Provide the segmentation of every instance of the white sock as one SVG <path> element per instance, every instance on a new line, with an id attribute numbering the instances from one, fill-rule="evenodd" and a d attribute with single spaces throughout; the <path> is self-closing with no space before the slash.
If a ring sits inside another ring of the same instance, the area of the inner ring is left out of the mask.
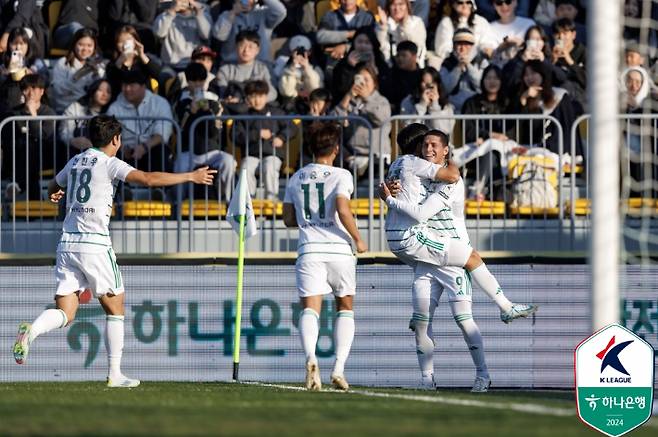
<path id="1" fill-rule="evenodd" d="M 428 335 L 430 322 L 429 315 L 417 313 L 413 313 L 413 319 L 415 323 L 415 333 L 416 351 L 421 374 L 424 379 L 432 376 L 434 368 L 433 359 L 434 344 L 430 336 Z"/>
<path id="2" fill-rule="evenodd" d="M 471 354 L 473 362 L 476 368 L 476 376 L 489 377 L 488 369 L 486 364 L 483 346 L 483 340 L 479 328 L 472 317 L 471 302 L 452 302 L 450 303 L 454 318 L 461 330 L 465 341 Z"/>
<path id="3" fill-rule="evenodd" d="M 353 340 L 355 331 L 354 312 L 350 310 L 344 310 L 342 311 L 338 311 L 335 322 L 334 331 L 334 342 L 336 353 L 336 360 L 334 365 L 333 374 L 342 375 L 344 372 L 344 366 L 349 354 Z"/>
<path id="4" fill-rule="evenodd" d="M 510 311 L 512 304 L 505 296 L 497 280 L 490 272 L 484 263 L 473 270 L 469 272 L 474 282 L 494 301 L 501 311 Z"/>
<path id="5" fill-rule="evenodd" d="M 319 332 L 319 314 L 310 308 L 305 308 L 303 311 L 299 321 L 299 328 L 301 336 L 302 344 L 306 359 L 307 362 L 312 362 L 316 363 L 317 361 L 315 354 Z"/>
<path id="6" fill-rule="evenodd" d="M 61 328 L 67 325 L 68 321 L 67 317 L 63 310 L 59 309 L 47 309 L 41 313 L 33 323 L 30 331 L 29 338 L 30 343 L 40 335 L 48 332 L 54 329 Z"/>
<path id="7" fill-rule="evenodd" d="M 109 367 L 109 378 L 114 380 L 123 378 L 120 368 L 124 343 L 124 316 L 120 315 L 106 315 L 105 339 L 105 343 L 107 351 Z"/>

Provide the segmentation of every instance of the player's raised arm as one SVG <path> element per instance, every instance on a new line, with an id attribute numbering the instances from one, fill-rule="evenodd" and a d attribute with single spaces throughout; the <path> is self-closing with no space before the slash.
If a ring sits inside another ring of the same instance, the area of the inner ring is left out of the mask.
<path id="1" fill-rule="evenodd" d="M 336 209 L 339 219 L 355 243 L 356 247 L 358 253 L 363 253 L 367 251 L 367 245 L 361 238 L 358 228 L 350 207 L 349 199 L 343 196 L 339 195 L 336 198 Z"/>
<path id="2" fill-rule="evenodd" d="M 396 209 L 404 213 L 415 220 L 419 223 L 425 222 L 430 218 L 437 214 L 442 209 L 451 206 L 449 194 L 441 194 L 444 192 L 435 193 L 429 196 L 426 201 L 419 205 L 408 202 L 404 202 L 393 197 L 386 183 L 382 182 L 379 188 L 380 199 L 381 197 L 390 208 Z M 443 189 L 448 193 L 453 190 Z M 445 188 L 454 186 L 451 185 Z"/>
<path id="3" fill-rule="evenodd" d="M 434 178 L 435 180 L 450 183 L 455 183 L 459 180 L 460 176 L 459 168 L 451 161 L 449 161 L 445 167 L 441 167 L 437 172 Z"/>
<path id="4" fill-rule="evenodd" d="M 169 186 L 188 182 L 192 182 L 196 184 L 211 185 L 213 181 L 213 175 L 218 172 L 206 166 L 197 169 L 191 172 L 179 173 L 155 172 L 146 172 L 138 170 L 131 171 L 126 177 L 126 182 L 139 184 L 149 187 L 158 187 Z"/>

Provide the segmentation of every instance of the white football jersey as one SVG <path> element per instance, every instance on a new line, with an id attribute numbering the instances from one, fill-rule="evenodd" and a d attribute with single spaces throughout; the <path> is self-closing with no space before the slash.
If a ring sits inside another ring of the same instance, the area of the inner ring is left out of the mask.
<path id="1" fill-rule="evenodd" d="M 66 205 L 67 211 L 63 227 L 63 232 L 58 247 L 58 252 L 75 252 L 94 253 L 107 251 L 111 246 L 111 241 L 109 233 L 109 225 L 114 195 L 118 181 L 125 181 L 126 176 L 135 168 L 115 157 L 110 157 L 103 152 L 95 148 L 90 148 L 72 158 L 57 175 L 55 180 L 58 185 L 65 188 Z"/>
<path id="2" fill-rule="evenodd" d="M 466 226 L 464 210 L 465 206 L 465 186 L 461 176 L 456 183 L 450 184 L 442 182 L 424 182 L 428 197 L 422 205 L 425 208 L 433 209 L 437 211 L 433 217 L 429 218 L 427 224 L 432 229 L 439 235 L 446 236 L 457 239 L 470 244 Z"/>
<path id="3" fill-rule="evenodd" d="M 433 180 L 436 174 L 441 167 L 426 160 L 413 155 L 403 155 L 394 161 L 389 169 L 387 178 L 388 180 L 399 179 L 401 184 L 402 189 L 396 197 L 399 201 L 419 205 L 425 198 L 425 190 L 420 180 Z M 390 208 L 386 217 L 386 222 L 385 226 L 387 238 L 390 242 L 400 240 L 412 226 L 419 223 L 415 220 L 402 212 Z"/>
<path id="4" fill-rule="evenodd" d="M 351 238 L 340 221 L 336 209 L 336 198 L 340 195 L 349 200 L 354 190 L 352 175 L 345 169 L 319 164 L 311 163 L 300 169 L 292 176 L 287 185 L 284 202 L 294 205 L 299 230 L 298 253 L 298 259 L 318 261 L 330 261 L 343 259 L 347 256 L 353 257 Z"/>

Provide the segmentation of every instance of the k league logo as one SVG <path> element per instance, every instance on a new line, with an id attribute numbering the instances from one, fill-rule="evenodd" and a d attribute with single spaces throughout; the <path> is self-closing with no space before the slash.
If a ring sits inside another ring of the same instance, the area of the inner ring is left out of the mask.
<path id="1" fill-rule="evenodd" d="M 582 421 L 593 428 L 607 435 L 615 437 L 624 434 L 641 425 L 650 418 L 652 410 L 654 375 L 654 350 L 648 343 L 631 331 L 620 325 L 614 324 L 602 329 L 583 341 L 575 350 L 575 372 L 576 398 L 578 414 Z"/>

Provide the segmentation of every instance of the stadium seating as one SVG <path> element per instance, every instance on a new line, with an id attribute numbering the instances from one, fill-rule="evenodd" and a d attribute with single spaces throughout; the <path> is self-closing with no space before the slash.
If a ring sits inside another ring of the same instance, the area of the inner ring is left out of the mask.
<path id="1" fill-rule="evenodd" d="M 226 216 L 227 208 L 226 203 L 212 200 L 206 201 L 202 199 L 193 200 L 192 204 L 191 215 L 196 218 L 218 218 Z M 181 204 L 181 215 L 186 218 L 190 216 L 190 202 L 186 200 Z"/>
<path id="2" fill-rule="evenodd" d="M 167 218 L 171 216 L 172 206 L 170 203 L 161 201 L 125 201 L 123 204 L 122 213 L 123 217 L 132 218 Z"/>
<path id="3" fill-rule="evenodd" d="M 57 218 L 59 214 L 59 206 L 49 201 L 29 200 L 31 201 L 15 201 L 10 207 L 10 213 L 11 217 L 31 220 L 45 218 Z"/>
<path id="4" fill-rule="evenodd" d="M 60 14 L 62 6 L 62 0 L 54 0 L 49 4 L 48 9 L 48 24 L 50 32 L 50 39 L 52 42 L 52 36 Z M 57 48 L 51 48 L 49 52 L 49 56 L 54 58 L 64 56 L 66 56 L 68 50 Z"/>
<path id="5" fill-rule="evenodd" d="M 503 216 L 505 213 L 505 203 L 501 201 L 487 201 L 467 200 L 465 203 L 465 214 L 468 216 Z"/>

